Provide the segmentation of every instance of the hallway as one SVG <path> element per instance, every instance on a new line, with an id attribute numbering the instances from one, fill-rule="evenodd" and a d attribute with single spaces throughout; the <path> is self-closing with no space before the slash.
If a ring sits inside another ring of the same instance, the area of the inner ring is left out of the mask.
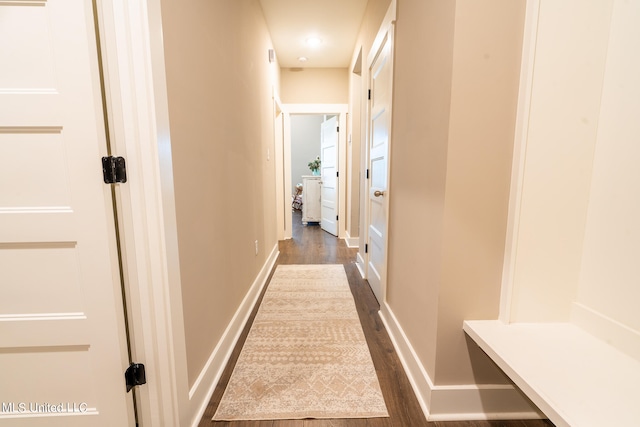
<path id="1" fill-rule="evenodd" d="M 344 264 L 363 329 L 379 379 L 389 413 L 390 418 L 350 419 L 317 419 L 217 422 L 211 421 L 231 374 L 258 307 L 255 307 L 251 316 L 206 409 L 198 426 L 264 427 L 411 427 L 418 426 L 441 427 L 548 427 L 553 425 L 545 420 L 519 421 L 497 421 L 443 422 L 427 422 L 385 329 L 377 314 L 379 306 L 367 282 L 363 280 L 355 264 L 357 249 L 347 248 L 345 242 L 321 230 L 319 226 L 302 226 L 299 212 L 293 212 L 293 239 L 279 242 L 280 254 L 276 264 Z"/>

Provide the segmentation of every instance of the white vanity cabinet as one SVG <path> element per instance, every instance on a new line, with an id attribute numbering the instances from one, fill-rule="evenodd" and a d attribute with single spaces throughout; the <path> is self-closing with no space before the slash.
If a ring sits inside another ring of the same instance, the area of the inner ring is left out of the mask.
<path id="1" fill-rule="evenodd" d="M 321 176 L 308 175 L 310 176 L 302 176 L 303 184 L 303 189 L 302 196 L 303 200 L 302 211 L 302 222 L 305 226 L 310 222 L 320 222 L 321 218 Z"/>

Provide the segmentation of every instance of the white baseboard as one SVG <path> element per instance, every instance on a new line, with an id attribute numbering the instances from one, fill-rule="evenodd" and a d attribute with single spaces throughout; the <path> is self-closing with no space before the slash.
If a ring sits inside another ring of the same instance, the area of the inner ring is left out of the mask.
<path id="1" fill-rule="evenodd" d="M 428 420 L 430 416 L 430 410 L 431 392 L 434 387 L 433 382 L 420 362 L 412 347 L 397 320 L 386 301 L 381 304 L 381 308 L 379 314 L 389 336 L 400 360 L 423 412 Z"/>
<path id="2" fill-rule="evenodd" d="M 266 284 L 270 273 L 279 255 L 277 242 L 270 255 L 243 300 L 200 374 L 189 392 L 190 409 L 192 426 L 197 426 L 205 411 L 210 399 L 242 332 L 255 305 L 261 292 Z"/>
<path id="3" fill-rule="evenodd" d="M 571 322 L 585 331 L 610 344 L 626 354 L 640 361 L 640 332 L 598 312 L 587 306 L 580 303 L 574 302 L 571 315 Z"/>
<path id="4" fill-rule="evenodd" d="M 522 393 L 513 386 L 508 384 L 436 386 L 421 363 L 407 337 L 388 304 L 386 302 L 381 305 L 380 315 L 410 382 L 420 405 L 428 421 L 498 420 L 519 419 L 539 419 L 545 417 Z"/>
<path id="5" fill-rule="evenodd" d="M 515 420 L 540 419 L 547 417 L 534 406 L 524 394 L 511 385 L 496 384 L 492 385 L 473 385 L 437 386 L 432 390 L 431 406 L 432 410 L 428 420 L 433 421 L 501 420 Z"/>
<path id="6" fill-rule="evenodd" d="M 356 266 L 358 269 L 363 279 L 366 279 L 365 269 L 364 271 L 365 262 L 360 253 L 359 251 L 356 256 Z"/>
<path id="7" fill-rule="evenodd" d="M 359 237 L 351 237 L 349 233 L 346 233 L 345 242 L 348 248 L 359 248 Z"/>

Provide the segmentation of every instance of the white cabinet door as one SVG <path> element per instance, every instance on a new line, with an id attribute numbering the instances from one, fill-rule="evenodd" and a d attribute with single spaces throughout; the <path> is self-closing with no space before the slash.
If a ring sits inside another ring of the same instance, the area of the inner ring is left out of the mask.
<path id="1" fill-rule="evenodd" d="M 105 136 L 97 60 L 92 3 L 84 0 L 0 1 L 0 159 L 0 294 L 0 426 L 127 426 L 133 423 L 131 397 L 126 392 L 123 372 L 128 364 L 115 240 L 110 187 L 102 182 L 101 158 L 106 152 Z"/>
<path id="2" fill-rule="evenodd" d="M 320 176 L 303 176 L 303 204 L 302 208 L 303 212 L 302 217 L 302 221 L 305 225 L 310 222 L 320 222 L 321 218 L 321 193 Z"/>

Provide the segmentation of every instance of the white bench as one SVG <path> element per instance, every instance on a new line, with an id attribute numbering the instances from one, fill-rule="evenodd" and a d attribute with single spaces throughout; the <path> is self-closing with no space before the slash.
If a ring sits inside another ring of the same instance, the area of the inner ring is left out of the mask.
<path id="1" fill-rule="evenodd" d="M 630 356 L 570 323 L 518 323 L 506 324 L 497 320 L 493 321 L 464 321 L 463 329 L 480 347 L 549 418 L 556 426 L 587 427 L 627 427 L 640 426 L 640 361 Z"/>

